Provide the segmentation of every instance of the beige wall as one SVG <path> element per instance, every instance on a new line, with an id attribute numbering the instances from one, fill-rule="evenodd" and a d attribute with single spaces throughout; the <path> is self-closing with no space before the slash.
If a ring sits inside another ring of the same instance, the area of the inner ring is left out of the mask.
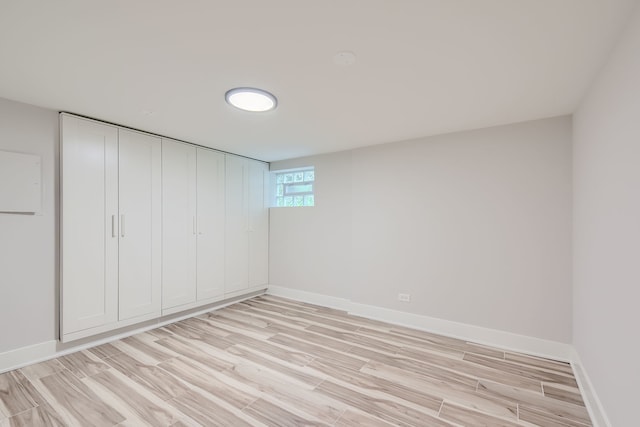
<path id="1" fill-rule="evenodd" d="M 56 112 L 6 100 L 0 98 L 0 150 L 41 155 L 42 161 L 43 208 L 41 213 L 35 215 L 0 213 L 0 353 L 22 347 L 56 339 L 58 332 L 58 309 L 57 221 L 58 197 L 57 198 L 58 118 Z"/>
<path id="2" fill-rule="evenodd" d="M 574 344 L 613 426 L 638 425 L 637 406 L 640 375 L 638 329 L 640 322 L 640 181 L 640 9 L 637 9 L 615 51 L 575 116 L 574 181 Z"/>
<path id="3" fill-rule="evenodd" d="M 512 332 L 540 338 L 569 342 L 571 335 L 571 122 L 568 116 L 372 147 L 323 156 L 272 163 L 272 170 L 314 164 L 317 169 L 316 208 L 277 208 L 271 210 L 270 284 L 349 299 L 356 302 Z M 396 300 L 399 292 L 412 294 L 412 301 L 405 304 Z"/>

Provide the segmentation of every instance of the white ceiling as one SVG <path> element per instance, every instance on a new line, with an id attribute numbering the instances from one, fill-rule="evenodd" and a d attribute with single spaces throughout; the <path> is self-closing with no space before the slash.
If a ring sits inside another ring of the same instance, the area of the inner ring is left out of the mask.
<path id="1" fill-rule="evenodd" d="M 0 96 L 44 107 L 73 112 L 268 161 L 571 113 L 608 55 L 637 0 L 202 0 L 76 0 L 38 1 L 0 0 Z M 225 104 L 224 93 L 235 86 L 253 86 L 269 90 L 279 98 L 279 108 L 269 113 L 243 113 Z M 352 66 L 335 65 L 332 58 L 338 51 L 354 51 L 358 59 Z"/>

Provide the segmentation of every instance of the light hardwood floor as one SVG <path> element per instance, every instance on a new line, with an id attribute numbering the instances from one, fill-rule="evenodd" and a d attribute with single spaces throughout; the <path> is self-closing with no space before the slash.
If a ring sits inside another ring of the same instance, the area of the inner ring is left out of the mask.
<path id="1" fill-rule="evenodd" d="M 0 375 L 0 426 L 116 426 L 186 426 L 190 425 L 227 426 L 578 426 L 592 425 L 569 364 L 532 357 L 353 316 L 340 311 L 269 296 L 261 296 L 226 308 L 107 344 Z"/>

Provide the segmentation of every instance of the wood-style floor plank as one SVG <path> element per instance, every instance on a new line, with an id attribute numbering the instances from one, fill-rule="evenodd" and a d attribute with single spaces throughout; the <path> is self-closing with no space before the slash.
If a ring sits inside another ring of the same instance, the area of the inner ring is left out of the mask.
<path id="1" fill-rule="evenodd" d="M 262 366 L 287 375 L 293 381 L 297 381 L 305 385 L 317 386 L 326 378 L 317 376 L 308 368 L 299 366 L 281 359 L 274 358 L 259 352 L 252 348 L 241 345 L 230 347 L 227 351 L 245 360 L 252 362 L 258 366 Z"/>
<path id="2" fill-rule="evenodd" d="M 297 350 L 305 353 L 311 356 L 321 357 L 334 360 L 335 362 L 351 369 L 359 369 L 366 363 L 366 359 L 354 357 L 346 353 L 336 351 L 328 349 L 320 345 L 317 345 L 282 334 L 278 334 L 268 339 L 269 342 L 277 343 Z"/>
<path id="3" fill-rule="evenodd" d="M 19 372 L 23 374 L 27 378 L 30 380 L 36 380 L 38 379 L 66 369 L 60 362 L 58 359 L 54 359 L 38 363 L 21 368 Z"/>
<path id="4" fill-rule="evenodd" d="M 108 402 L 111 406 L 125 417 L 129 423 L 133 423 L 142 424 L 147 423 L 156 426 L 169 426 L 175 421 L 176 415 L 168 410 L 162 399 L 155 398 L 149 393 L 145 393 L 140 386 L 138 386 L 126 376 L 120 374 L 114 370 L 105 371 L 83 380 L 86 385 L 95 391 L 102 401 Z M 135 392 L 124 393 L 123 395 L 123 390 L 130 390 Z"/>
<path id="5" fill-rule="evenodd" d="M 105 360 L 107 363 L 120 372 L 152 392 L 162 399 L 167 400 L 184 393 L 189 390 L 180 381 L 163 370 L 156 366 L 143 363 L 126 354 L 122 353 Z"/>
<path id="6" fill-rule="evenodd" d="M 219 375 L 215 375 L 220 371 L 210 370 L 202 365 L 193 362 L 186 359 L 179 358 L 160 363 L 159 367 L 192 386 L 219 397 L 231 405 L 239 409 L 243 408 L 258 398 L 261 393 L 257 390 L 250 387 L 245 387 L 244 390 L 240 390 L 221 380 L 225 376 Z"/>
<path id="7" fill-rule="evenodd" d="M 16 415 L 7 420 L 5 424 L 0 421 L 0 426 L 15 427 L 31 427 L 36 426 L 59 427 L 66 427 L 67 425 L 55 410 L 54 410 L 48 405 L 41 405 L 34 408 L 27 410 Z"/>
<path id="8" fill-rule="evenodd" d="M 99 357 L 88 351 L 80 351 L 61 357 L 58 360 L 61 364 L 79 378 L 83 378 L 94 375 L 109 369 L 109 366 L 102 362 Z"/>
<path id="9" fill-rule="evenodd" d="M 352 408 L 348 408 L 338 420 L 335 424 L 335 427 L 390 427 L 393 425 L 378 418 Z"/>
<path id="10" fill-rule="evenodd" d="M 206 426 L 382 426 L 547 426 L 586 427 L 592 425 L 569 363 L 493 348 L 489 346 L 359 317 L 337 310 L 266 295 L 133 336 L 0 375 L 0 426 L 160 426 L 165 427 Z"/>
<path id="11" fill-rule="evenodd" d="M 427 414 L 428 409 L 426 407 L 424 412 L 413 409 L 389 399 L 373 398 L 367 395 L 354 390 L 353 388 L 341 386 L 328 380 L 326 380 L 317 387 L 317 391 L 352 406 L 374 415 L 382 419 L 401 426 L 451 426 L 448 422 L 439 419 L 434 415 Z"/>
<path id="12" fill-rule="evenodd" d="M 206 397 L 194 391 L 190 391 L 176 398 L 169 400 L 167 403 L 173 406 L 190 418 L 196 421 L 201 425 L 206 426 L 213 426 L 226 427 L 230 426 L 249 427 L 253 425 L 233 411 Z"/>
<path id="13" fill-rule="evenodd" d="M 125 421 L 125 417 L 99 398 L 95 391 L 91 389 L 69 371 L 62 371 L 37 380 L 46 390 L 40 389 L 46 397 L 50 406 L 56 410 L 66 425 L 77 425 L 81 426 L 92 425 L 99 425 L 112 426 Z"/>
<path id="14" fill-rule="evenodd" d="M 489 427 L 517 427 L 516 423 L 467 408 L 451 404 L 447 400 L 443 404 L 438 417 L 466 426 Z"/>
<path id="15" fill-rule="evenodd" d="M 523 405 L 550 415 L 556 417 L 574 420 L 580 423 L 590 424 L 588 412 L 584 406 L 576 405 L 550 397 L 494 382 L 481 380 L 478 386 L 478 392 L 485 394 L 512 400 L 518 403 L 521 412 Z"/>
<path id="16" fill-rule="evenodd" d="M 329 378 L 336 379 L 359 389 L 363 389 L 385 394 L 399 398 L 407 402 L 411 402 L 418 405 L 434 410 L 438 410 L 442 402 L 441 398 L 427 393 L 421 390 L 416 390 L 399 383 L 393 382 L 358 371 L 351 370 L 334 365 L 331 361 L 325 361 L 317 359 L 309 366 L 325 374 Z"/>
<path id="17" fill-rule="evenodd" d="M 0 375 L 0 413 L 6 417 L 10 417 L 26 410 L 36 407 L 37 403 L 32 395 L 29 394 L 25 386 L 28 380 L 20 371 L 12 371 Z"/>
<path id="18" fill-rule="evenodd" d="M 578 388 L 576 380 L 573 376 L 548 371 L 540 368 L 528 366 L 504 360 L 500 360 L 476 354 L 466 353 L 463 360 L 468 361 L 483 366 L 493 368 L 500 371 L 507 372 L 537 381 L 542 381 L 556 383 Z"/>
<path id="19" fill-rule="evenodd" d="M 564 385 L 548 383 L 543 383 L 543 393 L 546 397 L 550 397 L 552 398 L 581 406 L 585 406 L 583 399 L 578 388 L 564 386 Z"/>
<path id="20" fill-rule="evenodd" d="M 330 425 L 321 422 L 310 417 L 304 417 L 287 410 L 278 405 L 275 405 L 263 399 L 259 399 L 244 409 L 244 412 L 250 415 L 255 419 L 270 427 L 329 427 Z"/>

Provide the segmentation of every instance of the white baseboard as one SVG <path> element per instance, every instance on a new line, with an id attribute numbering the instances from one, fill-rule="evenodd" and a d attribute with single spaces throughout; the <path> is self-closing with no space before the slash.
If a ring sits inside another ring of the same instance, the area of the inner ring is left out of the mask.
<path id="1" fill-rule="evenodd" d="M 211 306 L 184 314 L 179 313 L 170 317 L 166 317 L 156 322 L 134 329 L 130 329 L 123 332 L 115 333 L 106 337 L 103 336 L 94 340 L 76 345 L 66 346 L 60 351 L 61 342 L 54 340 L 49 341 L 0 353 L 0 374 L 32 364 L 41 362 L 66 355 L 71 353 L 107 343 L 183 320 L 189 318 L 220 309 L 232 304 L 263 294 L 265 290 L 254 291 L 247 295 L 227 300 L 218 305 Z"/>
<path id="2" fill-rule="evenodd" d="M 342 298 L 308 292 L 280 286 L 268 285 L 267 294 L 304 302 L 330 308 L 347 311 L 351 308 L 351 304 L 350 300 Z"/>
<path id="3" fill-rule="evenodd" d="M 351 303 L 350 313 L 364 317 L 409 327 L 481 344 L 500 348 L 508 351 L 521 352 L 536 356 L 569 362 L 573 360 L 575 352 L 570 344 L 537 338 L 524 335 L 447 320 L 374 306 L 355 303 Z"/>
<path id="4" fill-rule="evenodd" d="M 343 298 L 339 298 L 283 287 L 270 285 L 267 291 L 268 294 L 332 308 L 344 310 L 351 314 L 435 333 L 476 343 L 501 348 L 508 351 L 520 352 L 542 357 L 569 362 L 575 360 L 575 349 L 569 344 L 522 335 L 509 332 L 446 320 L 369 305 L 355 303 Z"/>
<path id="5" fill-rule="evenodd" d="M 580 390 L 581 390 L 584 401 L 594 427 L 611 427 L 612 425 L 605 412 L 604 408 L 582 363 L 578 354 L 577 353 L 575 358 L 571 364 Z"/>
<path id="6" fill-rule="evenodd" d="M 19 348 L 2 353 L 0 353 L 0 374 L 4 372 L 10 371 L 35 362 L 49 359 L 56 354 L 56 348 L 58 341 L 52 340 L 37 344 Z"/>

